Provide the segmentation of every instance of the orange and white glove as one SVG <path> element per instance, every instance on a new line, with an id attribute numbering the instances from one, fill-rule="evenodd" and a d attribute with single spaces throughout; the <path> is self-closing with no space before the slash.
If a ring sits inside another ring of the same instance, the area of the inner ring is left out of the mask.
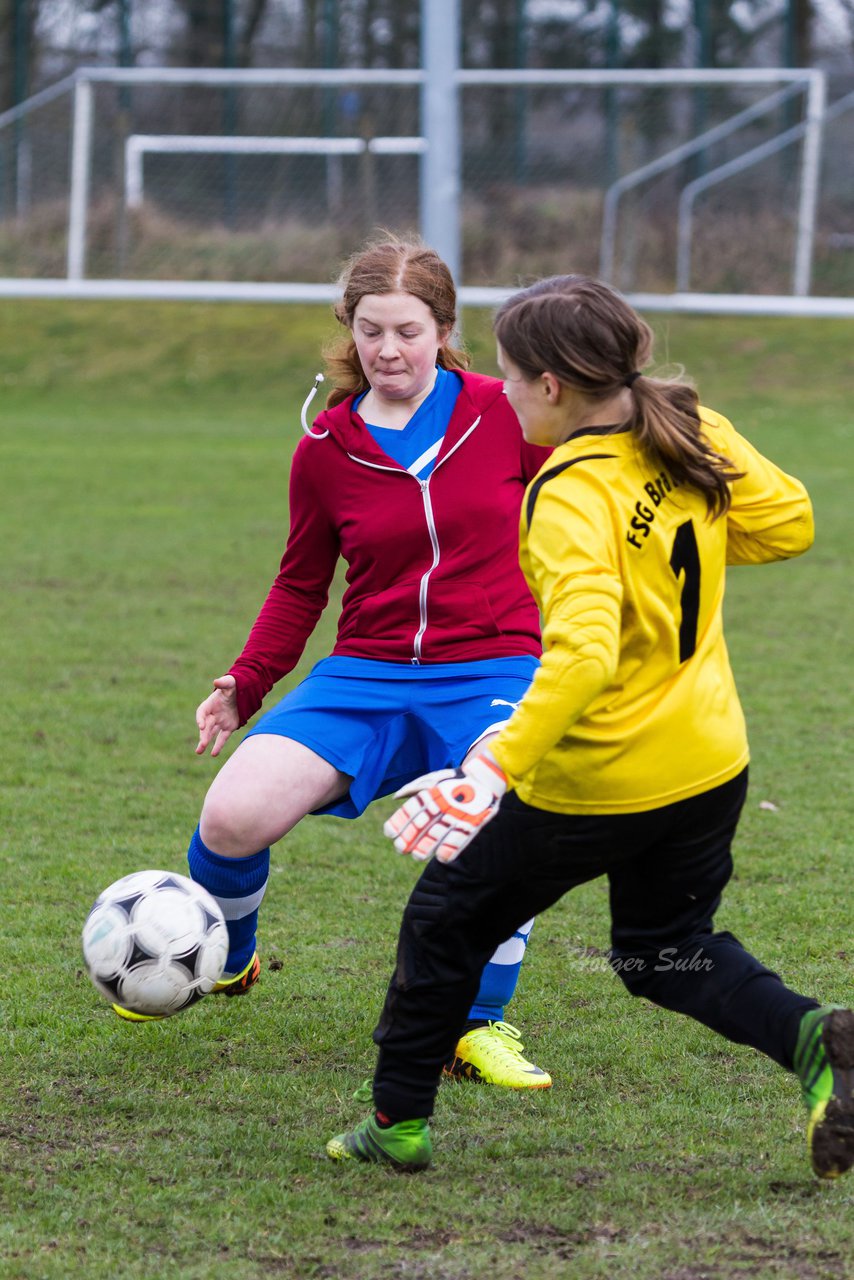
<path id="1" fill-rule="evenodd" d="M 460 768 L 436 771 L 419 777 L 396 793 L 396 797 L 411 796 L 384 824 L 383 833 L 391 839 L 398 853 L 411 855 L 416 861 L 425 861 L 434 855 L 442 862 L 452 862 L 495 814 L 507 787 L 507 778 L 492 755 L 485 751 Z"/>

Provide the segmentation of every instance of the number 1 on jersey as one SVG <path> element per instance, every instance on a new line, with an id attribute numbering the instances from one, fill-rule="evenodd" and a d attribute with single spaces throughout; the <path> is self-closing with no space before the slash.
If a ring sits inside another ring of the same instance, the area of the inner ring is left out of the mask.
<path id="1" fill-rule="evenodd" d="M 700 597 L 700 562 L 693 522 L 689 519 L 679 526 L 676 532 L 669 564 L 677 580 L 684 571 L 684 579 L 681 592 L 681 619 L 679 631 L 679 651 L 680 663 L 684 663 L 695 652 L 696 644 Z"/>

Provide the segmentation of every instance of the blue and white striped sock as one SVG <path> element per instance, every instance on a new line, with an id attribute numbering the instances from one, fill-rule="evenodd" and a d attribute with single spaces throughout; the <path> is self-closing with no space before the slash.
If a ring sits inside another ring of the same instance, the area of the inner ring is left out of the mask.
<path id="1" fill-rule="evenodd" d="M 503 1021 L 504 1008 L 514 994 L 534 919 L 522 925 L 507 941 L 499 946 L 483 970 L 480 987 L 468 1017 L 469 1022 Z"/>
<path id="2" fill-rule="evenodd" d="M 270 850 L 266 848 L 247 857 L 239 858 L 224 857 L 210 850 L 202 840 L 197 826 L 187 851 L 190 877 L 207 889 L 217 901 L 224 915 L 229 935 L 229 953 L 226 961 L 224 977 L 235 976 L 245 968 L 255 951 L 258 910 L 264 894 L 269 876 Z"/>

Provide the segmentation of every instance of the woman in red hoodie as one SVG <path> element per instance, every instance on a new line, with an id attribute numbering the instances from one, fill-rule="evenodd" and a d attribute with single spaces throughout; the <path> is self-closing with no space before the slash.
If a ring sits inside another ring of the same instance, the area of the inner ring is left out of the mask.
<path id="1" fill-rule="evenodd" d="M 323 610 L 339 556 L 347 562 L 346 586 L 333 652 L 254 726 L 211 784 L 188 854 L 191 874 L 218 899 L 229 925 L 230 951 L 220 989 L 235 995 L 250 989 L 260 970 L 255 944 L 256 919 L 269 872 L 269 849 L 310 812 L 356 817 L 373 801 L 428 771 L 461 764 L 502 726 L 530 684 L 541 651 L 538 612 L 518 564 L 518 526 L 522 495 L 549 452 L 526 443 L 499 379 L 468 372 L 466 355 L 451 344 L 456 321 L 456 291 L 448 268 L 431 248 L 388 237 L 367 246 L 346 265 L 336 317 L 348 332 L 328 362 L 333 387 L 326 406 L 295 450 L 290 479 L 290 532 L 281 567 L 241 654 L 197 711 L 198 753 L 218 754 L 230 735 L 253 716 L 272 687 L 296 665 Z M 503 1021 L 503 1007 L 512 993 L 530 929 L 528 922 L 500 947 L 487 968 L 451 1070 L 456 1075 L 517 1088 L 547 1088 L 551 1077 L 523 1057 L 518 1032 Z"/>

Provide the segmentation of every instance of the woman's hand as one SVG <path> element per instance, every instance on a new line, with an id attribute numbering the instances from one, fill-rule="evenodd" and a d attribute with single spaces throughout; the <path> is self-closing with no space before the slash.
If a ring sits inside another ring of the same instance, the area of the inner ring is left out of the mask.
<path id="1" fill-rule="evenodd" d="M 213 680 L 214 692 L 198 706 L 196 713 L 196 722 L 200 733 L 196 754 L 204 754 L 209 744 L 214 740 L 210 756 L 215 757 L 219 754 L 230 736 L 239 726 L 239 717 L 237 707 L 237 688 L 235 679 L 231 674 Z"/>

